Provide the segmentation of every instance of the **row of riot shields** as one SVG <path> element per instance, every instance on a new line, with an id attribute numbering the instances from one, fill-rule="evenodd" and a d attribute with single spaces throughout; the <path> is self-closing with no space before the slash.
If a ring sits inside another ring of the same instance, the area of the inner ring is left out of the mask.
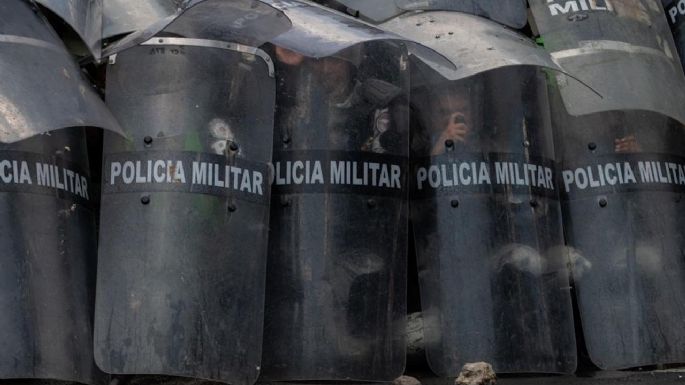
<path id="1" fill-rule="evenodd" d="M 440 376 L 455 377 L 465 362 L 488 361 L 501 373 L 571 373 L 577 360 L 571 293 L 575 290 L 585 338 L 592 362 L 606 370 L 685 361 L 685 305 L 680 198 L 685 184 L 681 103 L 685 102 L 685 80 L 660 6 L 654 0 L 598 1 L 580 8 L 541 0 L 531 1 L 531 25 L 549 53 L 513 29 L 526 26 L 526 3 L 411 1 L 363 2 L 339 1 L 369 21 L 382 22 L 381 30 L 304 0 L 78 1 L 67 2 L 7 0 L 0 5 L 0 66 L 11 80 L 0 84 L 0 198 L 3 243 L 0 330 L 8 348 L 0 354 L 0 379 L 48 379 L 97 384 L 108 374 L 192 378 L 238 384 L 285 381 L 383 382 L 399 377 L 404 369 L 408 220 L 413 222 L 424 323 L 424 341 L 430 368 Z M 99 99 L 39 10 L 59 16 L 82 38 L 95 61 L 106 56 L 105 104 Z M 102 141 L 102 164 L 88 156 L 94 142 L 84 127 L 108 128 Z M 102 168 L 102 181 L 91 180 L 91 164 Z"/>

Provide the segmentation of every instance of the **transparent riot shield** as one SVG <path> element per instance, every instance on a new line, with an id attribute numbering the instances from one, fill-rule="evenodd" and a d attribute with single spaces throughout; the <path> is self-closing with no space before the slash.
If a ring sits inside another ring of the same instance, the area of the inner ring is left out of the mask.
<path id="1" fill-rule="evenodd" d="M 4 79 L 0 84 L 0 142 L 13 142 L 65 127 L 95 126 L 121 132 L 117 123 L 89 84 L 83 77 L 80 70 L 66 51 L 62 43 L 52 29 L 26 2 L 17 0 L 0 1 L 0 71 Z"/>
<path id="2" fill-rule="evenodd" d="M 490 362 L 498 373 L 570 373 L 576 369 L 576 351 L 568 274 L 565 264 L 556 251 L 563 243 L 561 212 L 555 181 L 553 142 L 545 75 L 540 68 L 531 66 L 504 67 L 458 81 L 447 81 L 420 63 L 414 63 L 412 73 L 412 202 L 411 212 L 417 252 L 427 357 L 431 369 L 440 376 L 455 377 L 466 362 Z"/>
<path id="3" fill-rule="evenodd" d="M 289 19 L 280 11 L 271 6 L 266 4 L 267 0 L 185 0 L 173 14 L 155 20 L 152 24 L 143 23 L 139 25 L 146 27 L 130 34 L 110 45 L 104 51 L 104 55 L 109 56 L 148 41 L 154 36 L 162 32 L 169 36 L 180 36 L 195 39 L 205 39 L 223 42 L 230 45 L 236 43 L 255 47 L 289 30 L 291 26 Z M 160 16 L 165 14 L 160 11 Z"/>
<path id="4" fill-rule="evenodd" d="M 107 39 L 112 39 L 133 32 L 143 30 L 151 26 L 160 20 L 176 14 L 180 9 L 183 0 L 103 0 L 102 38 Z"/>
<path id="5" fill-rule="evenodd" d="M 550 68 L 562 73 L 561 69 L 548 54 L 543 51 L 532 41 L 523 35 L 492 21 L 480 17 L 458 12 L 432 11 L 428 12 L 416 12 L 384 22 L 381 27 L 410 41 L 416 42 L 435 51 L 451 62 L 450 66 L 434 59 L 433 55 L 425 55 L 423 51 L 412 52 L 423 62 L 429 65 L 447 80 L 459 80 L 494 69 L 509 66 L 529 65 Z"/>
<path id="6" fill-rule="evenodd" d="M 403 373 L 405 357 L 407 211 L 406 182 L 408 142 L 407 73 L 406 49 L 397 41 L 360 41 L 335 55 L 318 58 L 308 57 L 279 46 L 274 46 L 277 82 L 276 132 L 274 136 L 274 174 L 268 266 L 263 365 L 263 379 L 274 381 L 390 381 Z M 293 47 L 318 43 L 300 39 Z"/>
<path id="7" fill-rule="evenodd" d="M 685 63 L 685 2 L 678 0 L 662 0 L 663 5 L 665 10 L 668 22 L 672 32 L 676 48 L 680 57 L 681 63 Z"/>
<path id="8" fill-rule="evenodd" d="M 516 29 L 522 29 L 527 23 L 527 6 L 525 0 L 462 0 L 458 1 L 448 0 L 376 0 L 372 1 L 362 0 L 318 0 L 321 2 L 334 4 L 338 3 L 348 8 L 348 13 L 352 13 L 375 24 L 382 23 L 406 13 L 417 11 L 450 11 L 461 12 L 484 17 Z"/>
<path id="9" fill-rule="evenodd" d="M 683 126 L 674 120 L 655 113 L 642 111 L 616 111 L 573 118 L 568 116 L 558 119 L 556 131 L 561 172 L 560 185 L 568 249 L 567 256 L 572 263 L 575 286 L 586 343 L 591 360 L 602 369 L 622 369 L 648 365 L 685 362 L 685 273 L 682 196 L 685 191 L 685 167 Z M 561 103 L 554 103 L 558 110 Z"/>
<path id="10" fill-rule="evenodd" d="M 215 41 L 184 38 L 154 39 L 154 45 L 142 45 L 120 52 L 108 67 L 106 101 L 133 141 L 106 136 L 104 142 L 103 185 L 95 323 L 95 358 L 104 371 L 116 374 L 153 374 L 199 378 L 244 385 L 254 383 L 260 370 L 270 186 L 270 169 L 275 85 L 269 58 L 258 49 Z"/>
<path id="11" fill-rule="evenodd" d="M 102 378 L 95 366 L 92 353 L 92 322 L 96 257 L 95 197 L 90 186 L 88 157 L 83 129 L 73 128 L 39 135 L 14 144 L 0 144 L 0 243 L 3 251 L 0 257 L 0 307 L 0 338 L 3 342 L 3 348 L 0 352 L 0 379 L 49 379 L 94 384 Z"/>
<path id="12" fill-rule="evenodd" d="M 685 101 L 685 79 L 660 0 L 602 0 L 590 1 L 532 0 L 531 6 L 534 19 L 545 46 L 551 53 L 557 63 L 568 73 L 582 82 L 569 81 L 565 77 L 559 80 L 559 89 L 565 107 L 571 115 L 576 116 L 606 111 L 631 109 L 652 111 L 673 117 L 685 124 L 685 110 L 681 107 Z"/>
<path id="13" fill-rule="evenodd" d="M 35 1 L 50 10 L 72 28 L 81 39 L 92 56 L 96 59 L 100 59 L 102 40 L 103 0 L 37 0 Z"/>
<path id="14" fill-rule="evenodd" d="M 102 102 L 92 90 L 48 23 L 24 1 L 9 0 L 0 2 L 0 69 L 4 78 L 0 85 L 0 151 L 0 308 L 0 342 L 0 380 L 60 381 L 96 384 L 103 378 L 94 365 L 92 350 L 92 324 L 96 255 L 95 207 L 97 199 L 90 176 L 84 125 L 93 125 L 119 132 L 119 127 Z"/>

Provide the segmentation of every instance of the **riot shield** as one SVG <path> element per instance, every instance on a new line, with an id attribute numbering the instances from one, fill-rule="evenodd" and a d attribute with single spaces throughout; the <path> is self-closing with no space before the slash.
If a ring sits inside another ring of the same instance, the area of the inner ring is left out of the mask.
<path id="1" fill-rule="evenodd" d="M 36 0 L 36 2 L 47 8 L 59 17 L 76 32 L 88 49 L 90 53 L 96 60 L 100 60 L 102 39 L 102 25 L 103 7 L 102 0 Z"/>
<path id="2" fill-rule="evenodd" d="M 96 237 L 94 199 L 90 186 L 88 157 L 83 129 L 72 129 L 43 134 L 14 144 L 0 144 L 0 178 L 2 182 L 0 193 L 0 220 L 2 253 L 0 275 L 0 338 L 3 342 L 3 348 L 0 352 L 0 379 L 49 379 L 94 384 L 101 378 L 94 364 L 92 352 L 92 322 L 96 257 Z"/>
<path id="3" fill-rule="evenodd" d="M 685 167 L 683 126 L 675 120 L 656 113 L 643 111 L 615 111 L 573 118 L 568 116 L 557 118 L 557 137 L 561 170 L 560 184 L 569 258 L 573 265 L 573 276 L 587 348 L 592 361 L 602 369 L 622 369 L 648 365 L 685 362 L 685 330 L 682 325 L 685 314 L 685 262 L 682 251 L 684 247 L 682 194 L 685 183 Z M 555 103 L 560 111 L 562 103 Z"/>
<path id="4" fill-rule="evenodd" d="M 684 27 L 685 15 L 685 2 L 678 0 L 662 0 L 663 5 L 665 10 L 668 22 L 671 29 L 677 50 L 682 64 L 685 63 L 685 31 Z"/>
<path id="5" fill-rule="evenodd" d="M 0 2 L 0 72 L 5 80 L 0 83 L 0 142 L 14 142 L 57 129 L 68 127 L 90 126 L 107 128 L 116 131 L 121 132 L 115 120 L 88 83 L 84 79 L 79 68 L 75 64 L 54 32 L 41 17 L 22 1 L 11 0 Z"/>
<path id="6" fill-rule="evenodd" d="M 348 13 L 352 13 L 375 24 L 383 23 L 402 14 L 415 11 L 456 11 L 484 17 L 516 29 L 522 29 L 527 23 L 527 8 L 525 0 L 462 0 L 458 1 L 448 0 L 377 0 L 373 1 L 361 0 L 320 0 L 324 2 L 343 4 L 347 8 Z"/>
<path id="7" fill-rule="evenodd" d="M 577 116 L 606 111 L 631 109 L 657 112 L 674 118 L 685 123 L 685 111 L 682 107 L 685 96 L 685 77 L 659 0 L 601 0 L 591 1 L 533 0 L 531 4 L 534 19 L 545 46 L 552 54 L 555 60 L 565 71 L 592 88 L 588 88 L 578 82 L 559 79 L 559 89 L 565 107 L 571 115 Z"/>
<path id="8" fill-rule="evenodd" d="M 148 41 L 155 42 L 151 38 L 161 32 L 171 36 L 181 36 L 196 39 L 204 39 L 224 42 L 231 45 L 236 43 L 255 47 L 291 29 L 291 23 L 283 13 L 268 5 L 264 4 L 267 0 L 187 0 L 173 14 L 157 20 L 146 28 L 132 33 L 110 45 L 104 51 L 104 55 L 108 56 Z M 258 51 L 248 52 L 252 54 Z"/>
<path id="9" fill-rule="evenodd" d="M 90 177 L 84 125 L 94 125 L 118 131 L 118 125 L 81 75 L 79 70 L 47 22 L 26 1 L 9 0 L 0 2 L 0 69 L 4 77 L 0 85 L 0 142 L 14 142 L 0 145 L 0 288 L 0 342 L 0 380 L 62 381 L 95 384 L 102 378 L 93 361 L 92 348 L 92 323 L 96 256 L 95 195 Z"/>
<path id="10" fill-rule="evenodd" d="M 106 39 L 110 39 L 133 32 L 143 30 L 151 26 L 160 20 L 176 14 L 181 8 L 182 0 L 103 0 L 102 38 Z"/>
<path id="11" fill-rule="evenodd" d="M 284 10 L 293 23 L 293 30 L 274 41 L 274 46 L 277 83 L 276 132 L 274 136 L 274 175 L 268 262 L 263 362 L 263 379 L 269 381 L 390 381 L 403 373 L 405 354 L 407 201 L 405 197 L 408 147 L 407 72 L 406 48 L 399 42 L 388 40 L 392 36 L 350 20 L 344 21 L 327 11 L 302 3 Z"/>
<path id="12" fill-rule="evenodd" d="M 411 212 L 417 252 L 426 349 L 429 366 L 440 376 L 455 377 L 466 362 L 490 362 L 498 373 L 570 373 L 576 369 L 576 352 L 568 272 L 556 249 L 563 245 L 561 210 L 555 185 L 554 150 L 545 75 L 539 67 L 517 66 L 500 68 L 457 81 L 447 81 L 420 63 L 412 63 L 412 201 Z"/>
<path id="13" fill-rule="evenodd" d="M 167 28 L 163 36 L 118 53 L 108 66 L 106 101 L 133 141 L 106 136 L 104 142 L 103 186 L 95 324 L 95 360 L 104 371 L 117 374 L 153 374 L 198 378 L 245 385 L 255 382 L 260 369 L 270 188 L 269 184 L 275 89 L 272 62 L 261 50 L 231 42 L 202 39 L 202 31 L 179 28 L 173 33 Z M 222 37 L 231 24 L 220 24 L 236 15 L 222 12 L 249 6 L 252 2 L 207 2 L 220 5 L 196 20 L 181 20 L 192 15 L 185 14 L 171 24 L 212 29 Z M 270 24 L 267 17 L 249 23 Z M 262 4 L 255 11 L 276 10 Z M 235 33 L 250 34 L 249 26 L 245 28 Z"/>
<path id="14" fill-rule="evenodd" d="M 449 67 L 420 52 L 414 53 L 423 62 L 429 65 L 442 76 L 448 80 L 463 79 L 490 70 L 507 66 L 528 65 L 550 68 L 562 72 L 558 65 L 533 42 L 524 36 L 487 19 L 458 12 L 431 11 L 414 13 L 393 19 L 381 25 L 383 29 L 394 33 L 408 40 L 417 42 L 441 54 L 453 64 Z"/>

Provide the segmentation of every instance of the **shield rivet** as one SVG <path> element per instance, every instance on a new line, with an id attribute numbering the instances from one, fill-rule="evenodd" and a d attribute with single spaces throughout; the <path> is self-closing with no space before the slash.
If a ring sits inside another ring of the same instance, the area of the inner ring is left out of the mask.
<path id="1" fill-rule="evenodd" d="M 532 200 L 530 201 L 530 205 L 533 209 L 534 208 L 538 207 L 538 201 L 536 200 Z"/>
<path id="2" fill-rule="evenodd" d="M 608 202 L 606 198 L 600 198 L 599 202 L 599 206 L 603 208 L 607 206 L 608 204 Z"/>
<path id="3" fill-rule="evenodd" d="M 150 196 L 148 195 L 143 195 L 141 198 L 141 203 L 144 205 L 148 205 L 150 202 Z"/>
<path id="4" fill-rule="evenodd" d="M 290 199 L 288 197 L 282 196 L 280 199 L 281 206 L 284 207 L 288 207 L 290 204 Z"/>
<path id="5" fill-rule="evenodd" d="M 237 143 L 233 142 L 231 142 L 229 146 L 229 149 L 234 152 L 238 151 L 239 147 Z"/>
<path id="6" fill-rule="evenodd" d="M 228 206 L 228 211 L 231 212 L 235 212 L 237 209 L 238 208 L 234 205 L 236 204 L 230 203 Z"/>
<path id="7" fill-rule="evenodd" d="M 525 147 L 530 147 L 530 142 L 528 140 L 524 140 L 523 145 Z"/>
<path id="8" fill-rule="evenodd" d="M 588 149 L 591 151 L 595 151 L 597 147 L 596 143 L 592 142 L 591 141 L 588 145 Z"/>
<path id="9" fill-rule="evenodd" d="M 372 208 L 376 206 L 376 201 L 373 199 L 368 199 L 367 203 L 368 207 Z"/>
<path id="10" fill-rule="evenodd" d="M 145 145 L 148 146 L 150 146 L 153 141 L 153 138 L 150 136 L 145 136 L 143 140 Z"/>
<path id="11" fill-rule="evenodd" d="M 457 199 L 452 199 L 450 203 L 453 208 L 457 208 L 459 205 L 459 200 Z"/>
<path id="12" fill-rule="evenodd" d="M 445 141 L 445 147 L 448 149 L 452 149 L 454 146 L 454 141 L 451 139 L 449 139 Z"/>

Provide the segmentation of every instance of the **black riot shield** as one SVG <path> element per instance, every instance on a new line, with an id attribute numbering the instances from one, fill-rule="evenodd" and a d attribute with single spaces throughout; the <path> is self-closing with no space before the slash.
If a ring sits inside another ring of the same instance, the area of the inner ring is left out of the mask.
<path id="1" fill-rule="evenodd" d="M 0 87 L 0 152 L 0 305 L 0 380 L 50 380 L 96 384 L 101 378 L 92 356 L 92 324 L 96 254 L 95 203 L 97 199 L 89 173 L 89 163 L 84 126 L 90 125 L 117 130 L 118 126 L 86 81 L 48 23 L 26 1 L 9 0 L 0 2 L 0 73 L 4 74 Z"/>
<path id="2" fill-rule="evenodd" d="M 175 33 L 173 37 L 160 37 L 117 54 L 108 67 L 106 101 L 133 141 L 105 136 L 98 275 L 95 321 L 95 355 L 98 365 L 107 372 L 118 374 L 155 374 L 199 378 L 244 385 L 254 383 L 260 370 L 270 186 L 270 169 L 275 89 L 272 64 L 267 55 L 258 49 L 230 42 L 195 38 L 192 30 L 183 34 Z M 197 25 L 216 30 L 222 21 L 233 16 L 207 7 L 204 20 L 194 19 Z M 249 7 L 253 2 L 214 2 L 221 6 Z M 268 18 L 250 23 L 269 24 Z"/>
<path id="3" fill-rule="evenodd" d="M 411 211 L 417 252 L 427 357 L 432 370 L 444 377 L 455 377 L 466 362 L 490 362 L 498 373 L 568 373 L 575 371 L 576 361 L 572 311 L 567 268 L 555 250 L 563 244 L 561 210 L 555 185 L 554 150 L 545 75 L 540 68 L 529 66 L 504 67 L 458 81 L 448 81 L 416 62 L 412 71 L 412 204 Z"/>
<path id="4" fill-rule="evenodd" d="M 682 74 L 682 67 L 661 5 L 659 0 L 603 0 L 591 1 L 531 0 L 531 6 L 534 19 L 545 46 L 563 69 L 581 82 L 570 80 L 565 77 L 559 79 L 559 89 L 565 107 L 571 115 L 578 116 L 604 111 L 632 109 L 659 112 L 685 123 L 685 111 L 682 107 L 685 96 L 685 79 Z"/>
<path id="5" fill-rule="evenodd" d="M 685 134 L 681 123 L 657 113 L 641 111 L 614 111 L 574 118 L 566 116 L 557 119 L 557 136 L 561 171 L 560 182 L 568 247 L 567 255 L 573 266 L 573 275 L 588 353 L 595 364 L 604 369 L 622 369 L 648 365 L 685 362 L 685 270 L 683 228 L 684 211 L 682 197 L 685 192 Z"/>
<path id="6" fill-rule="evenodd" d="M 674 40 L 682 65 L 685 61 L 685 1 L 679 0 L 662 0 L 663 5 L 666 13 L 667 19 L 673 35 Z"/>
<path id="7" fill-rule="evenodd" d="M 400 43 L 387 40 L 389 35 L 305 3 L 301 7 L 285 9 L 293 24 L 293 32 L 279 37 L 273 47 L 277 78 L 277 104 L 274 143 L 274 175 L 269 246 L 263 363 L 263 379 L 273 381 L 390 381 L 403 373 L 405 355 L 407 203 L 406 198 L 406 168 L 408 147 L 407 72 L 406 48 Z"/>

